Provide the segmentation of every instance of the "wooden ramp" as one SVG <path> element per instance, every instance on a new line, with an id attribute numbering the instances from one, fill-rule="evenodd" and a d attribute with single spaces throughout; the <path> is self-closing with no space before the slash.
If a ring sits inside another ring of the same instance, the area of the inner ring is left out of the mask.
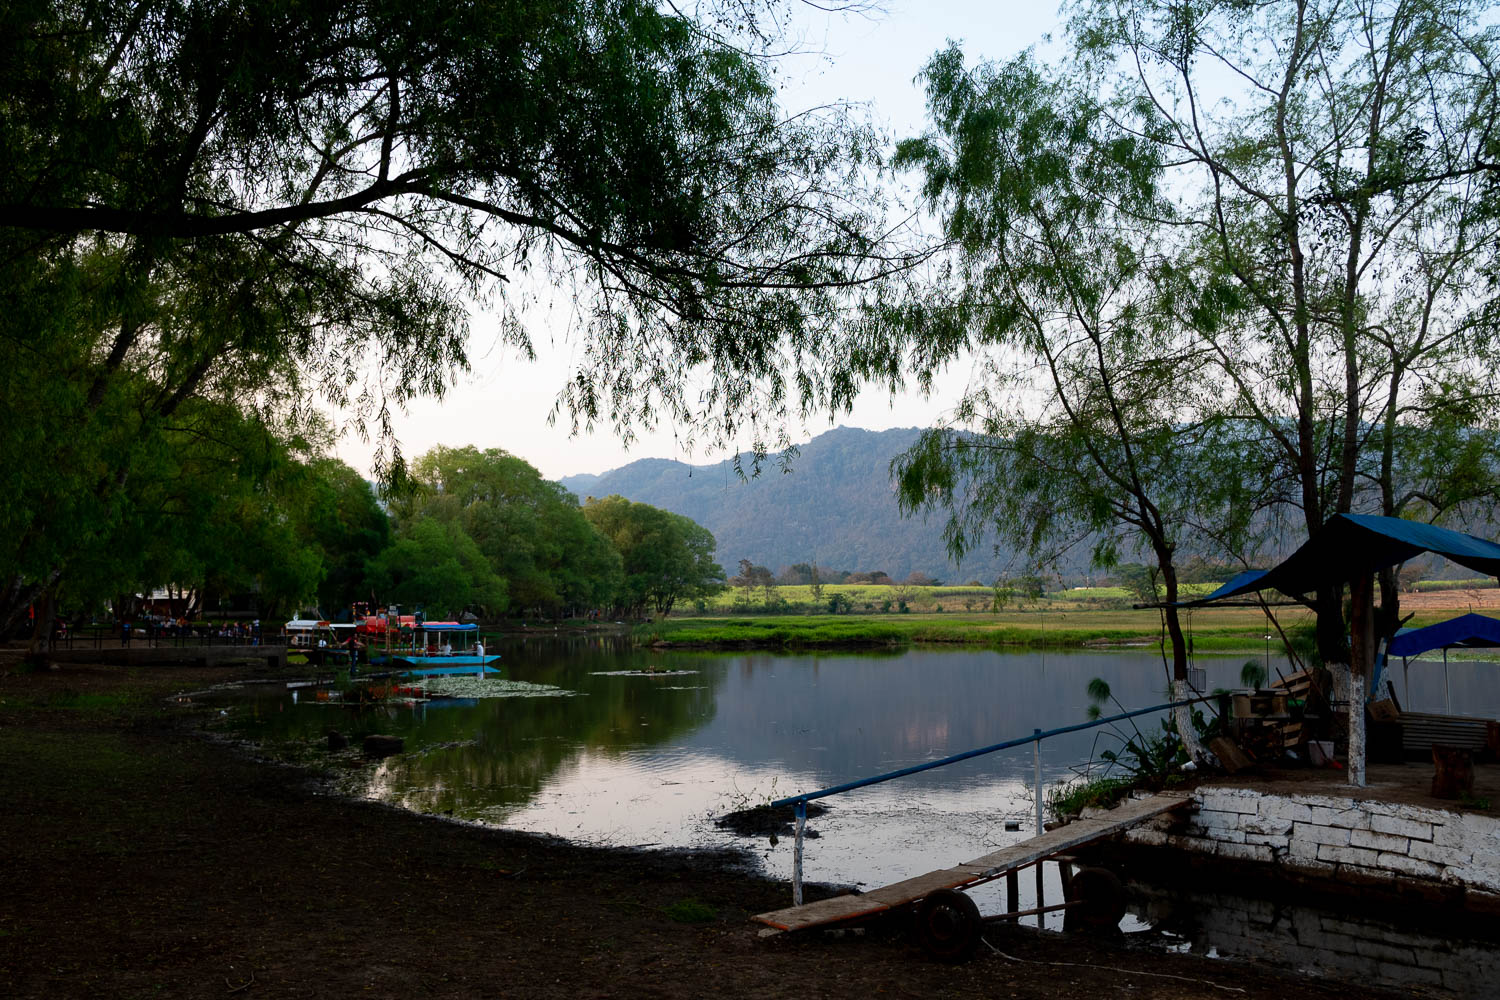
<path id="1" fill-rule="evenodd" d="M 1182 808 L 1192 800 L 1188 793 L 1161 794 L 1127 801 L 1102 816 L 1078 821 L 951 868 L 934 871 L 859 895 L 844 895 L 762 914 L 751 918 L 781 931 L 801 930 L 871 916 L 918 900 L 941 888 L 959 888 L 992 880 L 1014 870 L 1035 864 L 1091 842 L 1109 837 L 1167 812 Z"/>

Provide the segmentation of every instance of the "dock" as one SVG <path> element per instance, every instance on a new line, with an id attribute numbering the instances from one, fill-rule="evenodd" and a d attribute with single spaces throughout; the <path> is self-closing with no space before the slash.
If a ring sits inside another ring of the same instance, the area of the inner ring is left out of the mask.
<path id="1" fill-rule="evenodd" d="M 1061 855 L 1089 843 L 1108 838 L 1167 813 L 1186 807 L 1193 800 L 1189 793 L 1160 793 L 1148 797 L 1127 801 L 1103 815 L 1080 820 L 956 866 L 930 872 L 858 895 L 845 895 L 756 915 L 753 919 L 777 931 L 793 931 L 829 926 L 869 917 L 916 902 L 939 889 L 960 889 L 988 882 Z"/>
<path id="2" fill-rule="evenodd" d="M 42 654 L 47 661 L 60 664 L 103 664 L 125 666 L 163 665 L 208 666 L 234 661 L 249 660 L 263 661 L 271 668 L 286 668 L 288 649 L 285 645 L 221 644 L 186 645 L 156 644 L 142 641 L 132 645 L 79 646 L 72 648 L 53 649 Z"/>

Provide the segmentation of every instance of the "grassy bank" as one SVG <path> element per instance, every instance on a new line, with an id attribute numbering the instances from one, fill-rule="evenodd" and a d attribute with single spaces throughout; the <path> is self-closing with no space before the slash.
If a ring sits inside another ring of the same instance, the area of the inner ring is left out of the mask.
<path id="1" fill-rule="evenodd" d="M 1045 608 L 985 614 L 804 615 L 789 615 L 736 618 L 673 618 L 636 629 L 636 638 L 646 644 L 681 647 L 818 648 L 888 647 L 922 643 L 960 644 L 989 647 L 1056 648 L 1121 645 L 1157 646 L 1161 638 L 1161 622 L 1155 612 Z M 1264 616 L 1256 609 L 1233 608 L 1194 612 L 1187 624 L 1193 648 L 1198 651 L 1232 652 L 1262 650 L 1267 632 Z M 1306 613 L 1294 610 L 1282 620 L 1289 627 L 1301 621 Z"/>

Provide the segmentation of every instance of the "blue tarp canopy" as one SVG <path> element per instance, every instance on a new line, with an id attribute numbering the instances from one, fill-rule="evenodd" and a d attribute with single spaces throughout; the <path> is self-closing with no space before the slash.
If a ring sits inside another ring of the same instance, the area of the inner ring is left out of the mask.
<path id="1" fill-rule="evenodd" d="M 1401 630 L 1389 641 L 1388 652 L 1391 656 L 1409 657 L 1432 650 L 1459 647 L 1479 648 L 1500 647 L 1500 620 L 1473 613 L 1469 613 L 1453 619 L 1423 628 Z"/>
<path id="2" fill-rule="evenodd" d="M 1500 577 L 1500 544 L 1442 527 L 1392 517 L 1340 514 L 1330 519 L 1318 533 L 1280 564 L 1270 569 L 1245 571 L 1205 597 L 1182 603 L 1186 606 L 1196 606 L 1256 591 L 1272 589 L 1297 598 L 1403 562 L 1428 551 L 1490 576 Z"/>

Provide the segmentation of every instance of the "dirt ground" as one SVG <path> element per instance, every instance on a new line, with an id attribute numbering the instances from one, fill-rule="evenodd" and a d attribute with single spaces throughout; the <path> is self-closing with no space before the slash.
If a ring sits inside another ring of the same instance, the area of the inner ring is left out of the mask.
<path id="1" fill-rule="evenodd" d="M 933 963 L 905 935 L 876 929 L 861 935 L 760 936 L 749 915 L 786 905 L 787 888 L 744 871 L 736 854 L 611 851 L 455 824 L 325 796 L 301 773 L 250 760 L 197 734 L 191 715 L 168 704 L 167 695 L 226 681 L 236 669 L 70 667 L 24 674 L 0 662 L 0 832 L 7 856 L 0 868 L 0 995 L 11 997 L 664 997 L 782 997 L 1253 998 L 1372 996 L 1370 988 L 1308 980 L 1274 968 L 1142 951 L 1113 942 L 992 927 L 978 958 L 961 967 Z"/>
<path id="2" fill-rule="evenodd" d="M 1414 612 L 1424 615 L 1452 612 L 1459 613 L 1471 611 L 1478 612 L 1500 608 L 1500 588 L 1489 588 L 1407 593 L 1400 594 L 1401 609 L 1403 614 Z"/>

